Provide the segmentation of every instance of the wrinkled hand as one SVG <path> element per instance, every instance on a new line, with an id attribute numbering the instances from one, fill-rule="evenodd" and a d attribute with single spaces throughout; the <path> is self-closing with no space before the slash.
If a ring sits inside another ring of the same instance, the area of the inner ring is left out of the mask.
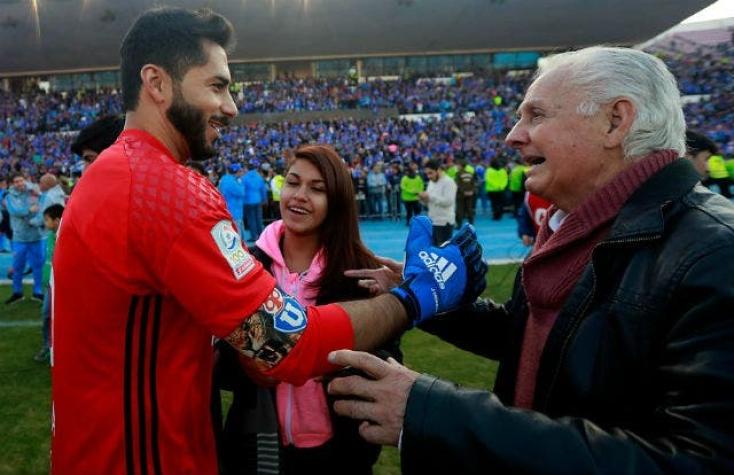
<path id="1" fill-rule="evenodd" d="M 436 314 L 447 311 L 461 304 L 473 302 L 479 296 L 486 286 L 485 274 L 488 268 L 482 257 L 482 250 L 473 227 L 466 223 L 452 239 L 438 247 L 432 246 L 432 222 L 425 216 L 416 216 L 412 221 L 406 244 L 406 257 L 402 284 L 391 291 L 405 306 L 409 318 L 415 323 L 421 323 Z"/>
<path id="2" fill-rule="evenodd" d="M 375 256 L 377 261 L 383 266 L 376 269 L 351 269 L 344 272 L 345 276 L 355 278 L 359 278 L 358 285 L 369 290 L 373 296 L 388 292 L 402 281 L 403 263 L 385 257 Z"/>
<path id="3" fill-rule="evenodd" d="M 344 396 L 358 399 L 338 400 L 334 403 L 334 410 L 338 414 L 363 421 L 359 428 L 360 435 L 369 442 L 377 444 L 397 446 L 402 428 L 408 396 L 413 384 L 420 374 L 400 364 L 390 357 L 387 362 L 369 353 L 346 350 L 339 350 L 329 354 L 329 361 L 334 364 L 348 366 L 361 370 L 373 379 L 355 375 L 336 378 L 328 385 L 328 392 L 333 396 Z"/>

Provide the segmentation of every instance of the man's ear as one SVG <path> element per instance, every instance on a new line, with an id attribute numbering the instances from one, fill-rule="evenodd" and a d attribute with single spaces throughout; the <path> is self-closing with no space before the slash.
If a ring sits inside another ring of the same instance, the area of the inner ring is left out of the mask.
<path id="1" fill-rule="evenodd" d="M 159 66 L 152 64 L 146 64 L 141 69 L 140 73 L 142 84 L 142 88 L 146 94 L 150 97 L 155 104 L 159 105 L 171 100 L 172 94 L 172 81 L 170 75 Z"/>
<path id="2" fill-rule="evenodd" d="M 611 148 L 621 147 L 625 137 L 627 136 L 636 117 L 636 108 L 630 99 L 623 97 L 615 100 L 607 106 L 608 129 L 605 136 L 605 148 Z"/>

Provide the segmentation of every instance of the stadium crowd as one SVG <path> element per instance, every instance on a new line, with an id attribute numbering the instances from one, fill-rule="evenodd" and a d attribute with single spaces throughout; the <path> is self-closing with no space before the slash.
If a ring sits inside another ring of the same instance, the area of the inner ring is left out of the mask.
<path id="1" fill-rule="evenodd" d="M 233 163 L 259 168 L 266 179 L 271 179 L 284 164 L 286 153 L 303 143 L 331 143 L 351 167 L 362 216 L 400 213 L 399 183 L 409 163 L 416 162 L 425 181 L 424 164 L 434 158 L 451 169 L 456 158 L 463 156 L 477 173 L 477 196 L 483 211 L 488 212 L 487 185 L 484 174 L 494 159 L 511 169 L 515 153 L 504 145 L 503 139 L 514 120 L 514 114 L 531 74 L 501 75 L 478 72 L 473 76 L 449 78 L 407 78 L 389 81 L 380 79 L 359 84 L 350 79 L 280 79 L 272 82 L 238 83 L 232 89 L 240 114 L 394 108 L 401 114 L 433 114 L 420 120 L 394 117 L 367 119 L 332 119 L 239 125 L 229 127 L 221 137 L 222 145 L 218 158 L 205 163 L 205 168 L 215 184 Z M 68 149 L 77 132 L 100 117 L 121 114 L 122 108 L 119 90 L 108 89 L 53 92 L 37 91 L 19 94 L 0 92 L 0 179 L 0 190 L 7 187 L 9 174 L 20 171 L 31 183 L 47 172 L 72 178 L 64 183 L 72 185 L 82 171 L 83 161 Z M 684 105 L 688 127 L 703 133 L 716 143 L 723 157 L 732 157 L 734 151 L 734 44 L 726 43 L 713 47 L 703 47 L 694 54 L 665 51 L 658 52 L 677 77 L 682 94 L 694 98 Z M 384 185 L 371 188 L 382 197 L 370 200 L 368 178 L 376 164 L 381 164 Z"/>
<path id="2" fill-rule="evenodd" d="M 536 473 L 576 471 L 613 473 L 621 466 L 634 473 L 731 473 L 734 461 L 725 413 L 732 411 L 731 336 L 732 275 L 720 265 L 733 257 L 734 209 L 729 192 L 734 166 L 724 155 L 732 146 L 728 111 L 711 101 L 730 100 L 730 48 L 717 48 L 692 61 L 666 52 L 671 65 L 688 69 L 680 85 L 660 58 L 628 48 L 592 47 L 556 55 L 539 64 L 537 75 L 352 83 L 339 80 L 285 80 L 249 87 L 230 85 L 227 55 L 234 29 L 227 19 L 207 9 L 154 8 L 136 20 L 120 46 L 124 128 L 115 91 L 3 95 L 0 164 L 1 223 L 11 223 L 14 276 L 9 305 L 24 299 L 22 277 L 29 262 L 34 282 L 32 298 L 43 303 L 44 339 L 36 361 L 52 361 L 51 474 L 147 472 L 248 473 L 254 463 L 261 472 L 370 473 L 382 445 L 398 446 L 402 473 L 505 471 Z M 508 210 L 540 220 L 529 208 L 532 195 L 546 200 L 544 219 L 535 228 L 533 248 L 518 270 L 511 298 L 503 305 L 483 297 L 488 267 L 473 226 L 453 227 L 473 218 L 478 198 L 496 221 Z M 462 349 L 501 363 L 492 392 L 469 390 L 402 366 L 399 337 L 416 326 Z M 367 218 L 399 217 L 402 201 L 409 221 L 403 264 L 376 256 L 360 241 L 355 199 Z M 389 108 L 407 115 L 380 118 L 267 121 L 229 125 L 238 112 L 286 112 Z M 689 122 L 705 135 L 688 132 L 678 88 L 688 91 Z M 234 394 L 225 422 L 217 393 L 223 389 Z M 689 69 L 714 68 L 713 79 Z M 721 197 L 699 185 L 702 180 L 720 190 Z M 264 227 L 263 211 L 274 221 Z"/>

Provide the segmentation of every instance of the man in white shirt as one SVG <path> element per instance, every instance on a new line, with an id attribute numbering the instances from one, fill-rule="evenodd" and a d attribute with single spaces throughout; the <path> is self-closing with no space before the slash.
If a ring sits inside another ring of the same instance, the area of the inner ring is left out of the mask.
<path id="1" fill-rule="evenodd" d="M 453 180 L 446 175 L 440 163 L 436 160 L 430 160 L 425 167 L 425 172 L 429 181 L 426 191 L 419 193 L 420 200 L 428 207 L 428 215 L 433 224 L 433 241 L 434 245 L 439 245 L 451 238 L 455 221 L 455 209 L 457 185 Z"/>

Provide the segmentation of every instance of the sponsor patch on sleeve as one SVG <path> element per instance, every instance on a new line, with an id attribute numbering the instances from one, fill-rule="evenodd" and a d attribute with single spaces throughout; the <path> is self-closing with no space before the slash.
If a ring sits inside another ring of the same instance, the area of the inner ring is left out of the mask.
<path id="1" fill-rule="evenodd" d="M 249 253 L 244 249 L 239 235 L 233 226 L 232 222 L 227 220 L 221 220 L 211 230 L 212 237 L 223 256 L 231 268 L 236 279 L 239 280 L 250 272 L 255 266 L 253 259 Z"/>

